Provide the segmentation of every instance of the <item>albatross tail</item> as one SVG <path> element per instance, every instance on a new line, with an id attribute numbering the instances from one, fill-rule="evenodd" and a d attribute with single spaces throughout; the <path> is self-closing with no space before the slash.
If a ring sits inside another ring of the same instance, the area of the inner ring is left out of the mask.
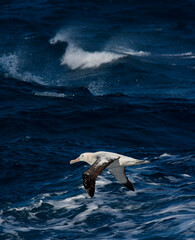
<path id="1" fill-rule="evenodd" d="M 142 160 L 134 159 L 136 160 L 134 164 L 135 165 L 145 164 L 150 163 L 148 160 Z"/>

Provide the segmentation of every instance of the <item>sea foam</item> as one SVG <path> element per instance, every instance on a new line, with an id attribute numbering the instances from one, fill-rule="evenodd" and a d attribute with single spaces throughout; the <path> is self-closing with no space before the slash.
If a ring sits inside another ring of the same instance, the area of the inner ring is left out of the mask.
<path id="1" fill-rule="evenodd" d="M 31 73 L 27 71 L 23 72 L 20 72 L 20 61 L 19 54 L 13 53 L 14 54 L 2 55 L 0 58 L 0 65 L 5 72 L 6 77 L 10 77 L 18 79 L 23 81 L 30 82 L 34 82 L 38 83 L 42 85 L 46 85 L 45 84 L 42 78 L 38 76 L 36 76 Z"/>
<path id="2" fill-rule="evenodd" d="M 113 53 L 111 52 L 101 51 L 89 52 L 77 47 L 72 44 L 71 44 L 67 47 L 66 51 L 61 60 L 61 64 L 63 65 L 66 64 L 69 68 L 73 70 L 79 68 L 83 69 L 88 68 L 98 67 L 103 64 L 108 63 L 109 63 L 125 56 L 124 54 Z"/>
<path id="3" fill-rule="evenodd" d="M 62 98 L 67 97 L 67 95 L 63 93 L 49 92 L 35 92 L 35 94 L 34 92 L 35 96 L 50 97 Z"/>
<path id="4" fill-rule="evenodd" d="M 119 59 L 122 58 L 129 56 L 129 55 L 142 57 L 143 56 L 147 56 L 151 54 L 148 52 L 140 51 L 136 51 L 130 48 L 125 48 L 121 46 L 117 46 L 111 47 L 107 45 L 106 48 L 101 51 L 98 51 L 90 52 L 78 47 L 78 43 L 76 44 L 73 39 L 73 36 L 70 30 L 64 31 L 66 30 L 60 30 L 54 37 L 49 40 L 50 44 L 55 44 L 58 42 L 66 42 L 68 45 L 64 54 L 61 59 L 61 65 L 66 65 L 72 70 L 78 69 L 78 68 L 82 69 L 91 68 L 96 68 L 102 65 L 103 64 L 110 63 Z"/>
<path id="5" fill-rule="evenodd" d="M 178 57 L 193 58 L 194 57 L 194 53 L 192 52 L 184 52 L 186 53 L 181 53 L 167 54 L 162 54 L 162 56 L 167 57 Z"/>

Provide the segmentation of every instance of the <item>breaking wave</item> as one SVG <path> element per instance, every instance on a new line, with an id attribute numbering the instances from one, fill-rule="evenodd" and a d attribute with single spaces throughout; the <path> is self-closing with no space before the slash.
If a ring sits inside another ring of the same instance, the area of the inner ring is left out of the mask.
<path id="1" fill-rule="evenodd" d="M 20 69 L 20 59 L 18 54 L 14 53 L 13 54 L 3 55 L 0 58 L 0 66 L 5 73 L 5 76 L 14 78 L 27 82 L 34 82 L 38 83 L 42 85 L 45 85 L 45 83 L 42 78 L 31 73 L 27 71 L 21 72 Z"/>
<path id="2" fill-rule="evenodd" d="M 61 59 L 61 65 L 66 65 L 72 70 L 74 70 L 78 68 L 82 69 L 91 68 L 96 68 L 103 64 L 108 63 L 110 63 L 117 60 L 121 58 L 127 57 L 128 55 L 137 56 L 147 56 L 151 54 L 148 52 L 139 51 L 135 51 L 129 48 L 125 48 L 120 46 L 116 46 L 116 47 L 110 49 L 108 46 L 104 49 L 101 51 L 96 51 L 92 52 L 86 51 L 76 45 L 72 39 L 72 37 L 70 33 L 70 31 L 59 31 L 55 36 L 55 37 L 49 40 L 50 44 L 55 44 L 58 42 L 67 42 L 68 45 L 64 54 Z"/>
<path id="3" fill-rule="evenodd" d="M 84 51 L 83 49 L 76 47 L 72 44 L 68 46 L 66 51 L 61 60 L 61 64 L 63 65 L 65 64 L 73 70 L 79 68 L 83 69 L 88 68 L 98 67 L 103 64 L 108 63 L 109 63 L 123 57 L 125 57 L 126 56 L 122 54 L 118 54 L 110 52 L 103 51 L 101 52 L 92 52 Z"/>

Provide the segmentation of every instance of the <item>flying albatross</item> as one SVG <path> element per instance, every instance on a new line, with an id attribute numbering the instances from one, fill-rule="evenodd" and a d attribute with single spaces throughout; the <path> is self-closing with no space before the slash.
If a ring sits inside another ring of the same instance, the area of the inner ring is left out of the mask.
<path id="1" fill-rule="evenodd" d="M 133 191 L 134 191 L 134 187 L 125 174 L 125 167 L 127 166 L 131 166 L 148 163 L 150 162 L 145 160 L 140 160 L 125 156 L 120 154 L 109 152 L 104 152 L 100 151 L 102 152 L 88 153 L 84 153 L 80 155 L 77 159 L 73 160 L 70 161 L 70 164 L 77 162 L 83 161 L 86 162 L 92 166 L 84 172 L 82 176 L 83 180 L 83 184 L 86 190 L 90 197 L 93 197 L 95 192 L 95 183 L 96 179 L 101 173 L 105 168 L 108 168 L 109 170 L 119 182 L 129 189 Z"/>

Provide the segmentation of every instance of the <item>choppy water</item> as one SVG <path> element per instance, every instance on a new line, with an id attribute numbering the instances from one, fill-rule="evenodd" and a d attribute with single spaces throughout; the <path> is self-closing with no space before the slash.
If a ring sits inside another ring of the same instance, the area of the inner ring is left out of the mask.
<path id="1" fill-rule="evenodd" d="M 83 1 L 42 0 L 28 1 L 13 0 L 0 2 L 0 156 L 0 239 L 154 239 L 194 239 L 195 235 L 195 157 L 194 149 L 195 143 L 194 133 L 195 105 L 194 77 L 195 69 L 195 36 L 194 1 Z M 77 157 L 80 153 L 100 150 L 116 152 L 137 158 L 150 160 L 151 164 L 129 167 L 126 171 L 135 188 L 135 192 L 130 191 L 118 183 L 108 171 L 104 171 L 97 181 L 96 193 L 93 199 L 88 197 L 82 185 L 82 173 L 88 166 L 83 163 L 70 165 L 69 161 Z"/>

